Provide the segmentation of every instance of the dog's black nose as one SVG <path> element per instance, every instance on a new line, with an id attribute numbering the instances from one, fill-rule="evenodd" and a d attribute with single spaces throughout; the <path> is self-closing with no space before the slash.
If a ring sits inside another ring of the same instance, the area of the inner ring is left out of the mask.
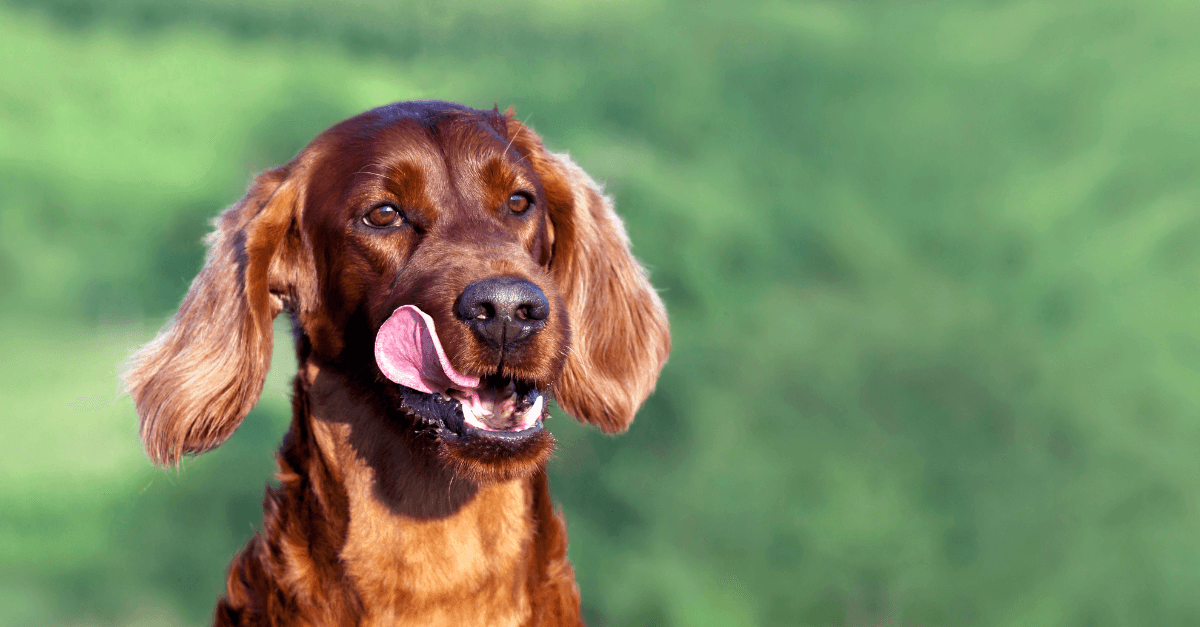
<path id="1" fill-rule="evenodd" d="M 481 280 L 472 283 L 463 290 L 456 306 L 456 313 L 481 340 L 501 350 L 514 349 L 542 329 L 550 312 L 550 306 L 542 290 L 530 281 L 511 277 L 502 277 Z"/>

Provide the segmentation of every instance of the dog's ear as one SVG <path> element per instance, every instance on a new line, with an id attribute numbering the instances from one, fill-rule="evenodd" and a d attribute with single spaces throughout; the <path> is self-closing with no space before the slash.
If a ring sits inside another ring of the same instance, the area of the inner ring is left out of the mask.
<path id="1" fill-rule="evenodd" d="M 132 395 L 138 410 L 143 441 L 150 458 L 162 465 L 175 465 L 183 455 L 205 452 L 226 441 L 260 397 L 271 357 L 273 336 L 272 322 L 286 304 L 294 304 L 299 291 L 314 292 L 300 277 L 307 274 L 304 258 L 311 259 L 298 232 L 298 215 L 304 192 L 294 164 L 259 174 L 245 197 L 214 220 L 215 231 L 206 238 L 209 248 L 205 264 L 193 282 L 176 315 L 153 340 L 130 357 L 123 376 L 126 391 Z"/>
<path id="2" fill-rule="evenodd" d="M 622 222 L 596 182 L 566 155 L 547 152 L 533 133 L 521 126 L 519 131 L 543 185 L 553 240 L 549 269 L 565 302 L 571 326 L 571 349 L 553 392 L 560 406 L 571 415 L 611 433 L 626 430 L 639 406 L 651 393 L 670 350 L 668 320 L 664 306 L 649 281 L 645 271 L 631 253 L 629 240 Z"/>

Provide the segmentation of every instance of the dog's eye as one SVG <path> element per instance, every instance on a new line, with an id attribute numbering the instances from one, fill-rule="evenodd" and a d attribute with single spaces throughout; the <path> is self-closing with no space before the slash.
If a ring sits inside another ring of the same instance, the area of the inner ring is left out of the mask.
<path id="1" fill-rule="evenodd" d="M 390 205 L 382 205 L 373 209 L 364 216 L 363 220 L 367 225 L 380 228 L 390 226 L 398 223 L 402 221 L 402 217 L 399 211 L 394 207 Z"/>
<path id="2" fill-rule="evenodd" d="M 508 200 L 508 207 L 511 212 L 515 214 L 520 214 L 526 211 L 531 204 L 529 197 L 522 193 L 518 193 L 510 196 Z"/>

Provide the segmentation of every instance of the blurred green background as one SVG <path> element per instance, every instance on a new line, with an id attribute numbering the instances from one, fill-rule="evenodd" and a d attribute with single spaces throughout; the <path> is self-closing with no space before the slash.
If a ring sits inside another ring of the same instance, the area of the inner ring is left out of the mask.
<path id="1" fill-rule="evenodd" d="M 675 349 L 656 392 L 626 436 L 609 438 L 560 416 L 550 424 L 560 443 L 551 486 L 565 510 L 586 615 L 591 625 L 1078 627 L 1200 625 L 1200 295 L 1200 5 L 1193 2 L 711 2 L 621 0 L 583 5 L 549 0 L 332 3 L 216 0 L 0 0 L 0 513 L 0 625 L 207 625 L 230 558 L 259 525 L 261 495 L 289 417 L 286 388 L 295 360 L 282 344 L 264 398 L 229 444 L 170 473 L 152 468 L 140 450 L 131 400 L 116 396 L 118 364 L 170 316 L 201 263 L 207 220 L 240 197 L 254 172 L 285 162 L 324 127 L 363 110 L 400 99 L 439 98 L 485 108 L 514 105 L 522 119 L 606 184 L 671 312 Z"/>

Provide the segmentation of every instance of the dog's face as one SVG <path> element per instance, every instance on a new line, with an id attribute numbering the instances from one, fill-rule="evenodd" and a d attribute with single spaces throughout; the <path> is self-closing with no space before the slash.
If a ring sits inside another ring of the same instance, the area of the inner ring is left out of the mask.
<path id="1" fill-rule="evenodd" d="M 246 198 L 219 219 L 207 263 L 171 325 L 135 358 L 127 378 L 138 405 L 148 450 L 160 463 L 215 446 L 229 435 L 257 398 L 269 359 L 270 319 L 286 308 L 295 318 L 301 363 L 312 360 L 347 373 L 366 385 L 384 407 L 380 420 L 400 420 L 431 434 L 444 461 L 476 480 L 524 475 L 544 463 L 554 442 L 541 426 L 551 396 L 577 418 L 614 432 L 625 428 L 654 383 L 670 346 L 664 310 L 629 251 L 622 224 L 590 178 L 564 157 L 547 152 L 538 137 L 511 116 L 438 102 L 399 103 L 364 113 L 326 130 L 288 166 L 262 174 Z M 197 375 L 203 384 L 183 391 L 166 387 Z M 200 362 L 216 360 L 235 367 L 222 374 Z"/>
<path id="2" fill-rule="evenodd" d="M 338 125 L 318 139 L 300 227 L 310 238 L 318 283 L 316 306 L 299 314 L 314 356 L 347 369 L 363 365 L 378 373 L 374 357 L 381 326 L 400 306 L 413 305 L 432 318 L 434 332 L 454 371 L 480 380 L 474 391 L 482 411 L 475 415 L 461 388 L 418 390 L 377 375 L 375 390 L 417 427 L 433 431 L 445 457 L 473 476 L 512 474 L 544 463 L 553 442 L 541 425 L 554 384 L 561 374 L 570 345 L 570 325 L 563 298 L 548 268 L 553 253 L 546 184 L 535 167 L 530 145 L 514 121 L 499 114 L 424 106 L 373 111 Z"/>

